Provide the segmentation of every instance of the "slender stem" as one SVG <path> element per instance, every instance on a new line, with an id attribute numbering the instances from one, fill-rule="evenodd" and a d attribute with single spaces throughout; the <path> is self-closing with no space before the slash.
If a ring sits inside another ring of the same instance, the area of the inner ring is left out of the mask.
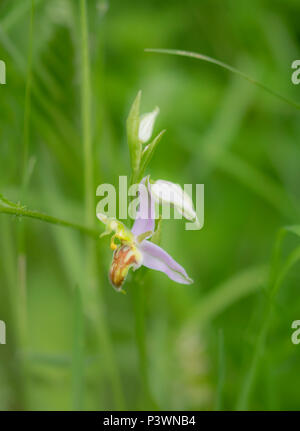
<path id="1" fill-rule="evenodd" d="M 81 30 L 81 42 L 82 64 L 82 77 L 81 96 L 82 118 L 83 140 L 84 166 L 85 194 L 85 213 L 86 223 L 92 224 L 94 221 L 94 184 L 93 180 L 94 176 L 93 169 L 92 144 L 90 118 L 91 120 L 91 95 L 90 72 L 89 47 L 88 40 L 88 29 L 86 5 L 86 0 L 81 0 L 80 4 Z"/>
<path id="2" fill-rule="evenodd" d="M 142 272 L 135 274 L 132 284 L 132 294 L 134 313 L 135 325 L 136 343 L 138 352 L 140 372 L 143 390 L 143 398 L 146 405 L 142 408 L 149 408 L 153 410 L 158 410 L 158 407 L 152 395 L 149 379 L 148 372 L 147 343 L 145 325 L 145 294 L 144 287 L 141 282 Z M 130 182 L 130 185 L 134 184 L 134 175 L 132 174 Z M 146 272 L 145 268 L 143 272 Z"/>
<path id="3" fill-rule="evenodd" d="M 259 332 L 258 333 L 255 346 L 249 368 L 244 381 L 241 392 L 239 393 L 237 405 L 235 410 L 241 411 L 248 410 L 248 406 L 249 400 L 255 380 L 259 364 L 259 360 L 263 350 L 269 327 L 271 321 L 272 313 L 272 303 L 268 302 L 266 305 L 264 315 L 263 322 Z"/>
<path id="4" fill-rule="evenodd" d="M 84 320 L 83 307 L 80 289 L 76 286 L 74 293 L 74 301 L 73 332 L 73 350 L 71 367 L 72 369 L 72 405 L 74 410 L 79 410 L 83 408 L 84 404 L 84 388 L 85 372 L 84 355 L 85 351 L 84 340 Z"/>
<path id="5" fill-rule="evenodd" d="M 4 367 L 4 361 L 7 360 L 7 369 L 6 373 L 9 380 L 14 391 L 14 405 L 20 409 L 25 410 L 28 406 L 28 397 L 25 372 L 24 361 L 20 352 L 20 342 L 18 338 L 20 334 L 18 316 L 18 310 L 16 306 L 16 298 L 18 294 L 18 290 L 16 269 L 16 260 L 14 242 L 14 238 L 12 230 L 12 224 L 10 218 L 3 218 L 0 222 L 0 234 L 2 243 L 5 244 L 5 253 L 0 263 L 1 274 L 5 277 L 6 281 L 1 285 L 4 295 L 2 306 L 2 310 L 5 306 L 6 318 L 10 323 L 10 341 L 7 349 L 1 355 L 2 367 Z"/>
<path id="6" fill-rule="evenodd" d="M 29 154 L 30 126 L 31 100 L 32 74 L 33 37 L 34 21 L 34 0 L 31 0 L 31 8 L 29 30 L 29 41 L 27 71 L 25 89 L 24 114 L 23 131 L 23 151 L 21 183 L 21 200 L 26 199 L 29 177 L 28 154 Z M 18 260 L 17 264 L 18 282 L 19 321 L 20 339 L 21 343 L 25 346 L 27 337 L 27 270 L 26 247 L 26 239 L 25 224 L 21 223 L 18 227 Z"/>
<path id="7" fill-rule="evenodd" d="M 244 380 L 242 388 L 240 392 L 236 408 L 238 410 L 246 410 L 248 407 L 249 400 L 254 383 L 259 363 L 259 359 L 261 355 L 267 335 L 268 329 L 271 321 L 273 304 L 272 299 L 277 291 L 276 286 L 277 286 L 278 272 L 277 268 L 279 267 L 282 243 L 286 233 L 285 229 L 280 228 L 278 232 L 273 249 L 269 273 L 269 277 L 267 281 L 268 292 L 268 296 L 263 319 L 261 327 L 258 333 L 255 346 L 249 368 Z"/>
<path id="8" fill-rule="evenodd" d="M 95 218 L 95 195 L 91 127 L 91 95 L 90 72 L 89 46 L 88 35 L 88 20 L 87 15 L 86 0 L 80 0 L 80 7 L 81 52 L 82 68 L 82 79 L 81 94 L 83 146 L 84 164 L 85 194 L 85 218 L 88 225 L 93 225 Z M 95 245 L 90 241 L 86 241 L 86 287 L 83 298 L 86 303 L 87 310 L 94 319 L 100 337 L 107 370 L 109 374 L 116 402 L 118 409 L 124 409 L 124 399 L 117 365 L 113 353 L 112 343 L 106 321 L 100 289 L 98 289 L 97 276 L 97 254 Z"/>
<path id="9" fill-rule="evenodd" d="M 272 318 L 275 298 L 278 291 L 287 273 L 294 264 L 300 260 L 300 246 L 293 250 L 285 261 L 280 271 L 278 269 L 282 244 L 285 234 L 284 229 L 280 229 L 278 233 L 274 248 L 270 270 L 268 289 L 268 296 L 262 323 L 261 327 L 256 340 L 256 343 L 248 372 L 245 378 L 243 386 L 238 398 L 237 410 L 247 410 L 251 394 L 255 381 L 259 366 Z"/>
<path id="10" fill-rule="evenodd" d="M 92 151 L 91 122 L 91 100 L 90 77 L 89 43 L 88 42 L 88 23 L 86 5 L 86 0 L 80 0 L 80 20 L 81 42 L 81 108 L 82 134 L 84 170 L 85 223 L 93 225 L 94 221 L 93 215 L 94 211 L 94 196 L 93 192 L 94 186 L 93 181 L 94 177 Z M 82 295 L 84 303 L 84 307 L 86 314 L 93 316 L 96 326 L 99 322 L 99 312 L 93 307 L 97 302 L 97 292 L 95 280 L 96 251 L 94 246 L 87 237 L 85 245 L 85 286 L 83 286 Z M 84 390 L 85 383 L 83 379 L 81 383 L 82 389 Z M 82 406 L 77 405 L 78 410 L 82 408 Z M 83 403 L 83 399 L 81 396 L 81 403 Z"/>
<path id="11" fill-rule="evenodd" d="M 55 217 L 34 210 L 26 209 L 28 208 L 13 206 L 15 207 L 4 206 L 0 204 L 0 213 L 7 214 L 15 216 L 19 216 L 36 219 L 51 224 L 58 225 L 71 228 L 79 231 L 95 238 L 99 238 L 99 232 L 95 229 L 91 228 L 75 223 Z"/>
<path id="12" fill-rule="evenodd" d="M 23 350 L 27 347 L 28 339 L 28 327 L 27 304 L 27 268 L 26 245 L 26 227 L 25 223 L 19 223 L 17 231 L 17 235 L 18 243 L 17 248 L 18 252 L 17 267 L 17 290 L 17 321 L 19 341 L 20 346 Z M 31 95 L 32 79 L 32 66 L 33 48 L 34 26 L 34 15 L 35 1 L 31 0 L 31 7 L 29 29 L 28 54 L 25 90 L 23 129 L 23 154 L 21 176 L 21 200 L 26 199 L 29 177 L 29 167 L 28 160 L 30 136 Z M 22 376 L 26 404 L 28 404 L 27 389 L 28 374 L 26 362 L 21 360 L 20 365 Z"/>
<path id="13" fill-rule="evenodd" d="M 145 297 L 144 288 L 139 281 L 138 277 L 136 277 L 135 281 L 132 285 L 132 292 L 133 302 L 135 321 L 135 326 L 136 340 L 139 358 L 139 362 L 141 377 L 143 388 L 143 397 L 145 404 L 141 406 L 144 409 L 158 410 L 156 403 L 152 395 L 149 381 L 148 372 L 147 348 L 146 343 L 145 320 Z"/>
<path id="14" fill-rule="evenodd" d="M 218 377 L 217 392 L 217 396 L 215 410 L 219 411 L 222 410 L 223 406 L 223 397 L 225 378 L 225 363 L 224 342 L 224 334 L 223 329 L 220 329 L 219 332 L 218 336 L 219 356 L 218 360 L 219 366 L 218 364 L 219 370 Z"/>
<path id="15" fill-rule="evenodd" d="M 26 188 L 27 181 L 28 177 L 28 165 L 29 143 L 29 125 L 31 109 L 31 99 L 32 77 L 32 68 L 33 46 L 33 41 L 34 19 L 34 0 L 31 0 L 31 10 L 29 30 L 29 40 L 28 59 L 27 72 L 25 92 L 24 113 L 24 120 L 23 143 L 23 155 L 22 178 L 22 185 L 23 189 Z"/>
<path id="16" fill-rule="evenodd" d="M 299 103 L 289 99 L 274 91 L 268 87 L 264 84 L 254 79 L 243 72 L 225 63 L 211 57 L 198 53 L 188 51 L 171 49 L 154 49 L 145 49 L 145 52 L 159 53 L 166 54 L 181 56 L 190 57 L 202 60 L 219 66 L 227 70 L 240 76 L 251 83 L 261 88 L 275 97 L 299 110 L 300 109 L 300 105 Z"/>

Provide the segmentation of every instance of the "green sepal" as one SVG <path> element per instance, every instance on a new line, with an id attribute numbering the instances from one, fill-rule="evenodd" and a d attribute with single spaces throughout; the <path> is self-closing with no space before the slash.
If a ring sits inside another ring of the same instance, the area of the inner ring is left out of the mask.
<path id="1" fill-rule="evenodd" d="M 157 245 L 159 245 L 161 241 L 161 233 L 162 221 L 162 217 L 160 216 L 157 223 L 157 227 L 156 230 L 153 235 L 151 239 L 151 241 Z"/>
<path id="2" fill-rule="evenodd" d="M 150 162 L 155 151 L 157 146 L 166 130 L 164 129 L 153 139 L 151 143 L 146 146 L 142 154 L 141 159 L 139 173 L 138 177 L 139 181 L 142 178 L 145 171 L 149 163 Z"/>
<path id="3" fill-rule="evenodd" d="M 141 159 L 142 149 L 142 145 L 139 139 L 139 132 L 140 114 L 141 90 L 140 90 L 137 95 L 131 107 L 127 120 L 127 138 L 133 175 L 136 176 L 139 171 Z"/>

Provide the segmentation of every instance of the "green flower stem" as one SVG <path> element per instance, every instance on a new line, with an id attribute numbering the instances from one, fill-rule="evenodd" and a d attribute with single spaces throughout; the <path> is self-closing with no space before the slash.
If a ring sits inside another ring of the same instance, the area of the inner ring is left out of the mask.
<path id="1" fill-rule="evenodd" d="M 145 294 L 144 287 L 142 283 L 142 278 L 145 274 L 147 270 L 144 268 L 140 270 L 139 274 L 134 274 L 131 285 L 135 324 L 135 328 L 136 342 L 138 354 L 141 379 L 143 390 L 143 400 L 146 405 L 142 406 L 144 409 L 159 410 L 151 391 L 148 373 L 148 367 L 147 348 L 145 324 Z M 132 174 L 130 185 L 134 184 L 134 175 Z"/>
<path id="2" fill-rule="evenodd" d="M 71 228 L 81 232 L 82 233 L 94 237 L 95 239 L 99 237 L 100 232 L 95 229 L 91 228 L 75 223 L 61 219 L 33 210 L 28 209 L 23 207 L 18 207 L 16 206 L 12 207 L 0 205 L 0 213 L 5 214 L 16 216 L 31 218 L 39 220 L 43 222 L 49 223 L 51 224 L 58 225 Z"/>
<path id="3" fill-rule="evenodd" d="M 142 405 L 142 409 L 158 410 L 158 407 L 152 395 L 149 381 L 148 372 L 147 347 L 146 342 L 145 319 L 145 296 L 144 287 L 141 282 L 140 278 L 136 275 L 134 282 L 132 282 L 132 294 L 134 313 L 135 321 L 135 325 L 136 341 L 139 358 L 139 362 L 142 386 L 143 386 L 143 399 L 144 405 Z"/>

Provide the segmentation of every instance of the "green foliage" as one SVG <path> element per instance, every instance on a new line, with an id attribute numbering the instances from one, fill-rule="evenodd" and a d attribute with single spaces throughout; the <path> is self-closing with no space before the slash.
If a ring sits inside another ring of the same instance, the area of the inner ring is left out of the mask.
<path id="1" fill-rule="evenodd" d="M 153 139 L 151 143 L 148 144 L 145 148 L 142 153 L 141 159 L 137 181 L 139 182 L 142 178 L 144 174 L 146 169 L 150 162 L 153 156 L 157 146 L 166 130 L 163 130 Z"/>
<path id="2" fill-rule="evenodd" d="M 134 177 L 138 175 L 140 165 L 142 150 L 142 145 L 139 139 L 139 131 L 140 115 L 140 111 L 141 91 L 139 91 L 133 103 L 128 116 L 127 121 L 127 137 L 129 150 L 130 154 L 132 170 Z"/>
<path id="3" fill-rule="evenodd" d="M 299 54 L 299 1 L 273 2 L 262 0 L 244 3 L 230 0 L 146 1 L 130 0 L 101 1 L 35 0 L 33 15 L 32 0 L 3 0 L 0 4 L 0 59 L 6 60 L 7 84 L 1 85 L 0 176 L 0 320 L 6 320 L 8 345 L 0 347 L 0 410 L 29 409 L 135 409 L 140 408 L 181 409 L 299 409 L 299 372 L 300 348 L 290 342 L 292 320 L 299 319 L 300 149 L 299 110 L 275 97 L 275 92 L 299 106 L 300 86 L 291 85 L 291 63 Z M 189 286 L 176 285 L 163 274 L 141 269 L 128 277 L 127 295 L 119 295 L 111 288 L 107 276 L 111 255 L 107 239 L 97 239 L 103 226 L 97 226 L 93 202 L 97 185 L 101 183 L 117 183 L 117 176 L 131 174 L 133 183 L 145 175 L 181 183 L 205 183 L 205 225 L 201 231 L 187 232 L 180 220 L 159 222 L 156 240 L 185 267 L 196 283 Z M 156 104 L 161 108 L 156 128 L 169 130 L 160 143 L 164 130 L 143 146 L 138 139 L 140 112 L 149 112 Z M 165 47 L 206 54 L 213 62 L 145 52 L 145 48 Z M 252 80 L 268 85 L 269 94 L 253 84 Z M 130 103 L 140 87 L 143 92 L 143 110 L 139 92 L 130 110 Z"/>
<path id="4" fill-rule="evenodd" d="M 154 139 L 143 148 L 142 142 L 139 137 L 139 129 L 141 116 L 140 112 L 141 98 L 143 92 L 139 91 L 131 107 L 127 120 L 127 140 L 129 149 L 131 164 L 132 173 L 131 178 L 131 183 L 134 184 L 140 182 L 144 174 L 146 169 L 152 158 L 156 148 L 166 130 L 161 131 Z"/>

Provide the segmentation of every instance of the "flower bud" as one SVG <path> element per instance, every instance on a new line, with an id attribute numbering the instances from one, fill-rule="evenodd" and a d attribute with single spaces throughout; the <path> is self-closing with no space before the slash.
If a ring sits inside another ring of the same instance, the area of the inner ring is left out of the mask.
<path id="1" fill-rule="evenodd" d="M 157 116 L 159 113 L 159 109 L 157 106 L 152 112 L 148 113 L 145 114 L 140 117 L 139 130 L 139 138 L 140 142 L 145 143 L 149 141 L 152 135 L 155 121 Z"/>

